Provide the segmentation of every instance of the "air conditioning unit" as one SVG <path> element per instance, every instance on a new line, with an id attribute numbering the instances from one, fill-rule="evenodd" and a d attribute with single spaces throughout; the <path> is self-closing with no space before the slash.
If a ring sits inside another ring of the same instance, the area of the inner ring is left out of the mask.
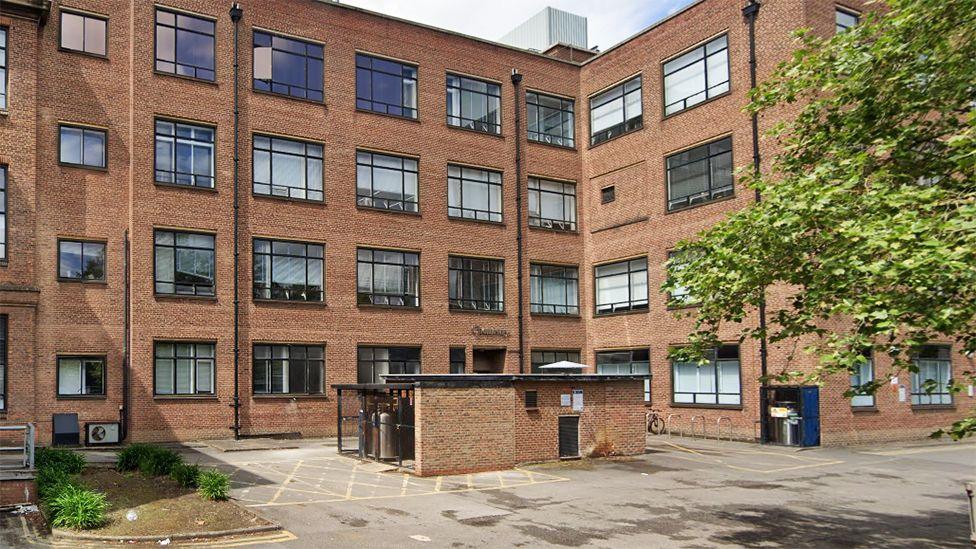
<path id="1" fill-rule="evenodd" d="M 86 424 L 86 446 L 118 444 L 120 441 L 120 426 L 119 422 L 93 422 Z"/>

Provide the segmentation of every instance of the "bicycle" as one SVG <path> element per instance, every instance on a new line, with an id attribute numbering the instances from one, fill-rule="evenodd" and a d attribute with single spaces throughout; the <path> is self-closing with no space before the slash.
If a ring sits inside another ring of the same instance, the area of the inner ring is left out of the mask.
<path id="1" fill-rule="evenodd" d="M 660 411 L 656 409 L 652 409 L 646 413 L 646 419 L 647 431 L 655 435 L 663 433 L 666 427 L 664 419 L 660 416 Z"/>

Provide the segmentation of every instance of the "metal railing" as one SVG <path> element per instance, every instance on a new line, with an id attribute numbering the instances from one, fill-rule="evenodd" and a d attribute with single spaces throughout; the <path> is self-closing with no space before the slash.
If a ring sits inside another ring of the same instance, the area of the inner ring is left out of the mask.
<path id="1" fill-rule="evenodd" d="M 0 446 L 0 469 L 34 469 L 34 459 L 36 435 L 34 423 L 27 423 L 19 425 L 0 425 L 0 435 L 10 432 L 23 431 L 23 443 L 17 446 Z M 9 460 L 4 459 L 6 455 L 20 453 L 20 457 Z"/>
<path id="2" fill-rule="evenodd" d="M 723 421 L 727 423 L 727 440 L 731 442 L 733 441 L 733 426 L 732 419 L 727 416 L 722 416 L 717 418 L 716 423 L 717 428 L 716 433 L 716 439 L 721 441 L 722 437 L 722 429 Z"/>
<path id="3" fill-rule="evenodd" d="M 697 436 L 697 432 L 696 425 L 701 424 L 701 434 L 702 438 L 707 438 L 706 425 L 706 417 L 703 415 L 697 415 L 691 417 L 691 437 L 694 438 Z"/>
<path id="4" fill-rule="evenodd" d="M 665 424 L 665 429 L 669 438 L 673 437 L 672 436 L 672 421 L 675 419 L 681 419 L 682 415 L 673 413 L 668 415 Z M 678 434 L 682 437 L 685 435 L 679 424 Z"/>

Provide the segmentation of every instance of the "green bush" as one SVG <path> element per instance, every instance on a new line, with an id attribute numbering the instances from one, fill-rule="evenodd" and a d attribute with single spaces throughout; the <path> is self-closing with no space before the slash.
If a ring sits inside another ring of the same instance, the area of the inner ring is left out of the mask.
<path id="1" fill-rule="evenodd" d="M 119 471 L 131 471 L 139 468 L 140 461 L 144 455 L 154 450 L 157 447 L 147 444 L 136 443 L 128 446 L 118 453 L 116 468 Z"/>
<path id="2" fill-rule="evenodd" d="M 86 464 L 84 457 L 75 452 L 65 449 L 58 449 L 46 447 L 40 447 L 35 450 L 35 467 L 40 470 L 49 469 L 57 469 L 69 474 L 78 474 L 83 470 Z"/>
<path id="3" fill-rule="evenodd" d="M 138 468 L 143 474 L 151 476 L 165 476 L 169 475 L 173 467 L 182 463 L 182 458 L 175 452 L 171 450 L 153 446 L 142 455 L 138 463 Z"/>
<path id="4" fill-rule="evenodd" d="M 108 506 L 104 494 L 71 484 L 63 485 L 61 490 L 49 501 L 48 505 L 52 519 L 52 524 L 56 527 L 78 529 L 89 529 L 101 525 L 104 521 L 104 514 Z"/>
<path id="5" fill-rule="evenodd" d="M 198 480 L 199 487 L 198 492 L 204 499 L 213 501 L 218 500 L 227 500 L 230 486 L 229 476 L 215 469 L 200 473 Z"/>
<path id="6" fill-rule="evenodd" d="M 200 475 L 200 470 L 198 466 L 180 463 L 173 466 L 170 475 L 172 479 L 185 488 L 195 488 L 198 484 L 198 478 Z"/>
<path id="7" fill-rule="evenodd" d="M 62 469 L 54 467 L 46 467 L 38 470 L 36 477 L 37 492 L 41 499 L 45 501 L 49 501 L 55 497 L 66 486 L 72 486 L 76 484 L 71 475 Z"/>

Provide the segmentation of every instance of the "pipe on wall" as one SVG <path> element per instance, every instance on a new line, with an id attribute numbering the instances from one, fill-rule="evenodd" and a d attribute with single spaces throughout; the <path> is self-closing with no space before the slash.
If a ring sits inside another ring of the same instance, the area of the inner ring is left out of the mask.
<path id="1" fill-rule="evenodd" d="M 233 84 L 234 149 L 233 166 L 233 269 L 234 273 L 233 292 L 233 389 L 234 393 L 232 407 L 234 411 L 233 425 L 234 439 L 239 441 L 240 437 L 239 355 L 240 354 L 239 341 L 240 322 L 239 283 L 239 167 L 239 23 L 243 15 L 243 10 L 236 1 L 231 7 L 229 14 L 234 25 Z"/>
<path id="2" fill-rule="evenodd" d="M 521 142 L 522 138 L 521 123 L 521 84 L 523 75 L 513 68 L 511 76 L 511 80 L 514 88 L 515 102 L 515 167 L 516 210 L 517 260 L 517 293 L 518 355 L 519 373 L 524 373 L 524 354 L 525 347 L 524 324 L 524 251 L 523 233 L 522 174 Z"/>

